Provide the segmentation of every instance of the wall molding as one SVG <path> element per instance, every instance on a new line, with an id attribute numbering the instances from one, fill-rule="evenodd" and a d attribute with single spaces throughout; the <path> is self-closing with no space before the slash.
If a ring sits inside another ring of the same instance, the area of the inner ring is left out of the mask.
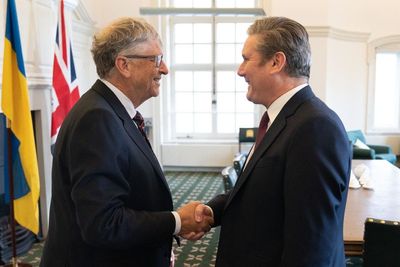
<path id="1" fill-rule="evenodd" d="M 74 32 L 73 45 L 74 51 L 74 55 L 78 55 L 81 52 L 91 47 L 91 37 L 96 30 L 95 23 L 90 17 L 85 7 L 81 1 L 79 1 L 77 7 L 73 10 L 72 17 L 72 28 Z"/>
<path id="2" fill-rule="evenodd" d="M 312 37 L 322 37 L 334 39 L 343 41 L 358 42 L 367 42 L 370 36 L 370 33 L 361 32 L 349 31 L 336 28 L 328 26 L 306 26 L 306 28 L 311 38 Z"/>
<path id="3" fill-rule="evenodd" d="M 373 40 L 368 43 L 368 50 L 367 61 L 370 66 L 375 64 L 375 55 L 377 51 L 377 50 L 381 50 L 388 51 L 392 50 L 396 51 L 400 50 L 400 35 L 390 35 L 384 37 L 378 38 Z"/>
<path id="4" fill-rule="evenodd" d="M 394 44 L 396 45 L 400 44 L 400 35 L 389 35 L 391 36 L 387 36 L 375 39 L 369 42 L 368 46 L 374 48 L 374 49 L 377 48 L 384 46 L 390 46 Z"/>
<path id="5" fill-rule="evenodd" d="M 80 0 L 73 12 L 75 20 L 81 24 L 82 24 L 90 28 L 94 28 L 95 23 L 96 24 L 91 18 L 87 10 L 84 5 Z"/>

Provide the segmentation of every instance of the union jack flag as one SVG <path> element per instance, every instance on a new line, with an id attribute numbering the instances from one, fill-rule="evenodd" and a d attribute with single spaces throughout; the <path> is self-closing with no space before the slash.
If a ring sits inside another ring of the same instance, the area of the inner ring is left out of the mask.
<path id="1" fill-rule="evenodd" d="M 69 111 L 80 97 L 79 92 L 71 45 L 71 41 L 69 37 L 69 31 L 68 31 L 65 23 L 64 8 L 64 0 L 61 0 L 59 4 L 59 16 L 56 34 L 56 45 L 54 55 L 53 70 L 52 93 L 52 115 L 51 136 L 52 146 L 55 143 L 58 132 L 63 121 Z"/>

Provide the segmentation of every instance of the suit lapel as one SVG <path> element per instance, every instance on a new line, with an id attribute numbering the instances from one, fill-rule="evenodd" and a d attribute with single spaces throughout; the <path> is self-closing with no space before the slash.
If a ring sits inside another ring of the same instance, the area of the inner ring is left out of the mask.
<path id="1" fill-rule="evenodd" d="M 123 125 L 127 133 L 132 140 L 139 148 L 148 159 L 158 174 L 162 181 L 169 190 L 168 184 L 162 171 L 159 163 L 154 153 L 140 132 L 137 128 L 127 112 L 116 96 L 112 92 L 104 83 L 99 80 L 98 79 L 92 88 L 101 95 L 103 96 L 123 122 Z"/>
<path id="2" fill-rule="evenodd" d="M 236 184 L 229 196 L 228 200 L 225 206 L 225 208 L 228 206 L 236 194 L 241 188 L 247 179 L 249 179 L 253 170 L 257 164 L 259 160 L 265 153 L 273 143 L 276 138 L 281 134 L 285 127 L 287 123 L 287 118 L 293 115 L 296 111 L 301 105 L 303 103 L 313 97 L 315 97 L 311 90 L 310 86 L 307 86 L 301 90 L 294 95 L 284 106 L 266 133 L 264 138 L 260 144 L 258 148 L 253 154 L 246 167 L 242 172 L 238 179 Z"/>

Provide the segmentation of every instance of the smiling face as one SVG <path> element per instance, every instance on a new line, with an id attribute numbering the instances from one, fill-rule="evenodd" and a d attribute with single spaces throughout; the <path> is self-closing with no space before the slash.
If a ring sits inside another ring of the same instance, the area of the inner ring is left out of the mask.
<path id="1" fill-rule="evenodd" d="M 163 54 L 160 41 L 157 39 L 150 39 L 148 41 L 138 44 L 132 49 L 128 49 L 120 53 L 115 60 L 115 67 L 110 73 L 108 80 L 112 83 L 130 99 L 136 108 L 151 97 L 155 97 L 159 95 L 161 76 L 168 74 L 168 69 L 164 62 L 161 60 L 159 66 L 156 61 L 157 57 L 158 56 Z"/>
<path id="2" fill-rule="evenodd" d="M 152 59 L 148 58 L 133 58 L 127 60 L 130 67 L 131 74 L 129 78 L 130 88 L 134 91 L 137 99 L 137 95 L 141 99 L 141 103 L 152 97 L 159 96 L 160 82 L 162 75 L 168 74 L 168 68 L 162 60 L 159 67 L 156 66 L 156 62 Z M 154 56 L 163 54 L 160 43 L 156 40 L 150 40 L 147 42 L 137 46 L 134 54 L 140 56 Z"/>
<path id="3" fill-rule="evenodd" d="M 256 49 L 258 35 L 250 35 L 247 39 L 245 43 L 242 51 L 243 61 L 239 67 L 237 72 L 239 76 L 243 77 L 248 84 L 247 99 L 252 102 L 256 104 L 262 104 L 267 107 L 272 103 L 274 86 L 274 67 L 275 65 L 273 59 L 265 60 L 260 53 Z"/>

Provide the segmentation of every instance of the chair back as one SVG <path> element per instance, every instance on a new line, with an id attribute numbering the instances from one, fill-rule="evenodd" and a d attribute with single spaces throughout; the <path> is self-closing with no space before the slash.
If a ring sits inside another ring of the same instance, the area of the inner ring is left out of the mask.
<path id="1" fill-rule="evenodd" d="M 244 143 L 253 143 L 255 142 L 258 130 L 257 126 L 252 128 L 239 128 L 239 153 L 243 152 L 242 151 L 241 148 L 241 144 Z"/>
<path id="2" fill-rule="evenodd" d="M 237 154 L 236 154 L 233 160 L 233 166 L 236 172 L 237 176 L 239 176 L 242 170 L 247 157 L 245 154 L 239 153 Z"/>
<path id="3" fill-rule="evenodd" d="M 357 139 L 358 139 L 364 143 L 366 143 L 366 139 L 362 131 L 360 130 L 355 130 L 353 131 L 347 131 L 347 133 L 349 140 L 353 144 L 355 143 Z"/>
<path id="4" fill-rule="evenodd" d="M 221 171 L 221 175 L 222 175 L 225 192 L 228 192 L 233 188 L 235 184 L 237 179 L 237 175 L 235 170 L 233 166 L 227 166 Z"/>
<path id="5" fill-rule="evenodd" d="M 365 223 L 364 238 L 364 248 L 363 255 L 364 267 L 374 267 L 378 266 L 393 267 L 400 267 L 400 222 L 383 220 L 371 218 L 367 218 Z"/>

